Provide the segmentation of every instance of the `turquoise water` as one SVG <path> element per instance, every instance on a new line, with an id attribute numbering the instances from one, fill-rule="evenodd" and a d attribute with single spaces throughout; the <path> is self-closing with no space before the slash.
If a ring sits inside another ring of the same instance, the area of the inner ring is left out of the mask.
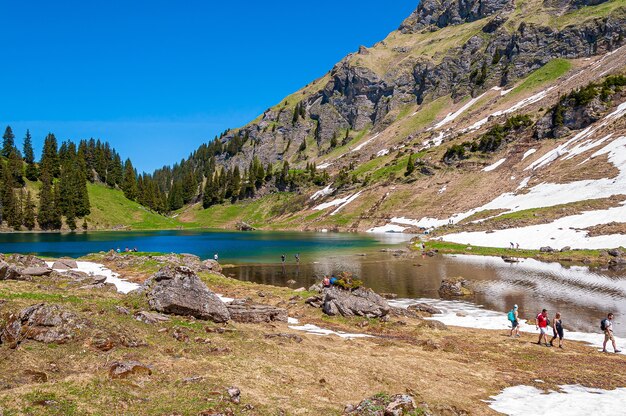
<path id="1" fill-rule="evenodd" d="M 76 258 L 91 253 L 116 249 L 123 250 L 136 248 L 142 252 L 188 253 L 197 255 L 204 259 L 211 258 L 217 253 L 221 262 L 230 263 L 271 263 L 280 262 L 280 255 L 285 254 L 288 262 L 294 262 L 295 254 L 300 253 L 302 263 L 326 255 L 378 248 L 388 246 L 392 243 L 407 240 L 407 236 L 394 235 L 376 236 L 369 234 L 340 233 L 269 232 L 175 231 L 149 231 L 145 232 L 98 232 L 76 233 L 12 233 L 0 234 L 0 253 L 30 253 L 42 256 L 56 257 L 67 256 Z"/>

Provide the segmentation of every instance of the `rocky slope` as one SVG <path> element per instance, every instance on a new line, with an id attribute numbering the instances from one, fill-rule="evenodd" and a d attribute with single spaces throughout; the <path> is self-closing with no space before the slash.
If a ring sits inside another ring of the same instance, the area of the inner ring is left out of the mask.
<path id="1" fill-rule="evenodd" d="M 292 167 L 301 168 L 313 162 L 331 176 L 325 187 L 303 190 L 279 200 L 269 195 L 256 204 L 241 204 L 237 220 L 243 219 L 261 228 L 409 231 L 452 223 L 458 228 L 438 230 L 439 235 L 454 232 L 453 242 L 490 243 L 487 235 L 464 235 L 460 222 L 482 221 L 487 229 L 495 217 L 517 216 L 515 225 L 520 226 L 538 210 L 585 201 L 619 197 L 625 194 L 622 178 L 623 102 L 619 75 L 626 70 L 624 49 L 626 25 L 626 2 L 622 0 L 602 1 L 525 1 L 426 1 L 385 40 L 346 57 L 324 76 L 265 112 L 258 120 L 222 138 L 228 142 L 236 133 L 250 137 L 239 154 L 221 161 L 228 165 L 239 164 L 243 169 L 254 155 L 264 162 L 289 161 Z M 624 245 L 619 233 L 593 239 L 582 231 L 557 237 L 556 245 L 570 239 L 574 248 Z M 552 211 L 547 217 L 575 228 L 599 227 L 605 222 L 608 205 L 576 227 Z M 203 215 L 193 207 L 182 214 L 180 220 L 192 222 L 200 218 L 219 218 L 219 209 L 211 209 Z M 517 238 L 530 249 L 550 242 Z M 626 220 L 617 215 L 614 226 L 602 229 L 618 230 Z M 537 229 L 536 233 L 551 234 L 561 226 Z M 509 245 L 503 234 L 492 242 L 496 245 Z M 229 226 L 228 220 L 208 223 Z M 592 98 L 581 97 L 593 90 Z"/>

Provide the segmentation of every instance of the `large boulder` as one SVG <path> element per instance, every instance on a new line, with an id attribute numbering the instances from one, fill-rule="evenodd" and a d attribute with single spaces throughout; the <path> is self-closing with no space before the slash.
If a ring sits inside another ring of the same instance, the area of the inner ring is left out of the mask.
<path id="1" fill-rule="evenodd" d="M 75 260 L 71 259 L 58 259 L 53 263 L 52 268 L 52 269 L 57 270 L 63 270 L 74 269 L 78 268 L 77 262 Z"/>
<path id="2" fill-rule="evenodd" d="M 398 394 L 391 396 L 383 394 L 379 394 L 363 400 L 357 405 L 348 405 L 344 410 L 344 415 L 359 416 L 399 416 L 417 414 L 424 414 L 418 407 L 413 397 L 406 394 Z"/>
<path id="3" fill-rule="evenodd" d="M 148 366 L 141 363 L 137 361 L 117 361 L 112 363 L 109 367 L 109 377 L 113 379 L 124 379 L 128 378 L 132 376 L 147 376 L 152 374 L 152 370 Z"/>
<path id="4" fill-rule="evenodd" d="M 233 321 L 243 323 L 265 323 L 277 321 L 280 322 L 287 322 L 288 318 L 288 313 L 286 309 L 275 307 L 268 305 L 254 304 L 243 302 L 235 301 L 227 305 L 227 308 Z"/>
<path id="5" fill-rule="evenodd" d="M 146 286 L 148 301 L 152 309 L 163 313 L 190 316 L 200 319 L 209 320 L 216 322 L 226 322 L 231 318 L 225 303 L 202 282 L 195 272 L 187 267 L 181 266 L 172 267 L 166 266 L 149 279 Z"/>
<path id="6" fill-rule="evenodd" d="M 462 278 L 446 278 L 442 280 L 442 281 L 438 292 L 441 298 L 447 299 L 452 298 L 468 296 L 472 296 L 473 292 L 468 281 Z"/>
<path id="7" fill-rule="evenodd" d="M 85 321 L 73 313 L 66 310 L 58 305 L 37 304 L 29 307 L 23 310 L 18 314 L 14 314 L 10 315 L 5 326 L 0 332 L 0 343 L 4 343 L 16 345 L 25 339 L 29 339 L 41 342 L 50 343 L 64 343 L 69 341 L 76 337 L 85 326 Z"/>
<path id="8" fill-rule="evenodd" d="M 417 303 L 415 304 L 409 305 L 407 309 L 411 311 L 420 312 L 422 312 L 433 315 L 437 314 L 441 314 L 442 312 L 441 310 L 431 305 L 424 303 Z"/>
<path id="9" fill-rule="evenodd" d="M 374 292 L 370 289 L 360 288 L 351 291 L 334 287 L 324 289 L 324 299 L 322 307 L 324 312 L 328 315 L 357 316 L 361 316 L 371 318 L 378 318 L 386 315 L 390 312 L 390 307 L 387 301 L 382 297 Z"/>
<path id="10" fill-rule="evenodd" d="M 208 271 L 216 273 L 220 273 L 222 272 L 222 268 L 218 261 L 210 259 L 202 262 L 203 268 Z"/>
<path id="11" fill-rule="evenodd" d="M 32 277 L 48 276 L 52 273 L 52 269 L 45 267 L 36 266 L 32 266 L 26 268 L 21 271 L 21 274 L 25 276 L 34 276 Z"/>

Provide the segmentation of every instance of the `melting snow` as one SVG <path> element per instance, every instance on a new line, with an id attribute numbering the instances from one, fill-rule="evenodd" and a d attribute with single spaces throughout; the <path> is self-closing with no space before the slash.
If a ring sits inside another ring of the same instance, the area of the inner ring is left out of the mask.
<path id="1" fill-rule="evenodd" d="M 336 190 L 332 188 L 331 189 L 331 185 L 327 186 L 321 190 L 316 191 L 310 198 L 310 200 L 316 200 L 321 197 L 327 196 L 331 194 Z"/>
<path id="2" fill-rule="evenodd" d="M 386 155 L 390 153 L 389 149 L 383 149 L 376 153 L 377 157 L 381 157 Z"/>
<path id="3" fill-rule="evenodd" d="M 521 385 L 504 389 L 500 394 L 493 396 L 489 402 L 489 407 L 498 412 L 511 416 L 523 416 L 532 414 L 543 415 L 557 414 L 570 415 L 581 415 L 604 414 L 614 415 L 622 414 L 626 406 L 626 388 L 618 388 L 614 390 L 607 390 L 585 387 L 578 385 L 566 385 L 560 386 L 558 391 L 551 390 L 547 392 L 532 386 Z"/>
<path id="4" fill-rule="evenodd" d="M 515 189 L 517 190 L 515 191 L 520 190 L 524 188 L 527 187 L 528 184 L 531 178 L 532 177 L 526 177 L 521 181 L 519 186 Z"/>
<path id="5" fill-rule="evenodd" d="M 488 172 L 492 171 L 496 169 L 506 161 L 506 158 L 504 158 L 499 160 L 493 164 L 489 166 L 484 168 L 483 171 Z"/>
<path id="6" fill-rule="evenodd" d="M 331 163 L 327 162 L 322 164 L 321 163 L 318 167 L 317 165 L 317 169 L 326 169 L 332 165 Z"/>
<path id="7" fill-rule="evenodd" d="M 522 160 L 523 160 L 535 153 L 536 153 L 537 149 L 529 149 L 529 150 L 525 152 L 522 158 Z"/>
<path id="8" fill-rule="evenodd" d="M 324 329 L 312 324 L 299 325 L 299 321 L 297 319 L 289 317 L 288 320 L 289 328 L 294 330 L 301 331 L 305 332 L 309 334 L 322 336 L 335 335 L 345 339 L 364 338 L 368 338 L 372 337 L 371 335 L 363 334 L 348 333 L 341 331 L 335 331 Z"/>
<path id="9" fill-rule="evenodd" d="M 368 144 L 372 141 L 376 139 L 380 134 L 380 132 L 369 139 L 352 149 L 351 152 L 355 152 L 359 151 Z"/>
<path id="10" fill-rule="evenodd" d="M 104 265 L 92 262 L 76 261 L 78 268 L 71 269 L 71 270 L 83 272 L 91 276 L 102 276 L 106 277 L 105 283 L 114 284 L 118 291 L 125 294 L 136 289 L 141 285 L 119 278 L 120 275 L 105 267 Z M 48 266 L 52 267 L 53 262 L 47 262 Z M 65 271 L 67 270 L 60 269 L 58 271 Z"/>
<path id="11" fill-rule="evenodd" d="M 407 227 L 391 223 L 383 226 L 375 227 L 372 228 L 367 230 L 368 233 L 402 233 Z"/>
<path id="12" fill-rule="evenodd" d="M 363 191 L 360 191 L 355 194 L 349 197 L 334 210 L 330 215 L 332 216 L 336 215 L 339 211 L 352 202 L 358 198 L 362 192 Z"/>
<path id="13" fill-rule="evenodd" d="M 460 109 L 453 113 L 449 113 L 445 118 L 436 124 L 433 128 L 438 129 L 449 123 L 453 121 L 474 104 L 486 94 L 484 93 L 479 96 L 474 98 L 473 98 L 460 108 Z"/>

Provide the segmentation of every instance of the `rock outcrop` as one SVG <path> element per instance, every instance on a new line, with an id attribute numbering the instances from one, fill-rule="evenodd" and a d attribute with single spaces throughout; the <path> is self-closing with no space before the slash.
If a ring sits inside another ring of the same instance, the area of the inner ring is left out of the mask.
<path id="1" fill-rule="evenodd" d="M 391 396 L 381 394 L 363 400 L 357 405 L 348 405 L 344 410 L 344 415 L 359 416 L 399 416 L 417 414 L 425 414 L 422 412 L 417 413 L 418 407 L 413 397 L 407 394 L 398 394 Z"/>
<path id="2" fill-rule="evenodd" d="M 243 323 L 265 323 L 277 321 L 278 322 L 287 322 L 288 318 L 288 313 L 286 309 L 275 307 L 268 305 L 254 304 L 243 301 L 233 301 L 227 305 L 227 308 L 233 321 Z"/>
<path id="3" fill-rule="evenodd" d="M 75 338 L 86 325 L 86 321 L 75 314 L 66 310 L 62 307 L 58 305 L 37 304 L 29 307 L 16 314 L 9 315 L 6 325 L 0 331 L 0 343 L 16 346 L 24 340 L 29 339 L 46 343 L 65 343 Z"/>
<path id="4" fill-rule="evenodd" d="M 172 267 L 167 266 L 159 271 L 146 282 L 146 294 L 151 308 L 159 312 L 187 316 L 192 316 L 199 319 L 210 320 L 216 322 L 226 322 L 231 318 L 226 306 L 215 293 L 210 290 L 190 268 L 182 266 Z"/>
<path id="5" fill-rule="evenodd" d="M 148 366 L 141 363 L 137 361 L 117 361 L 112 363 L 109 367 L 109 377 L 113 379 L 124 379 L 128 378 L 132 376 L 148 376 L 152 374 L 152 370 Z"/>
<path id="6" fill-rule="evenodd" d="M 374 292 L 370 289 L 360 288 L 351 291 L 333 287 L 324 289 L 323 294 L 323 302 L 322 306 L 323 312 L 328 315 L 357 316 L 372 318 L 379 318 L 387 315 L 390 311 L 390 307 L 387 301 L 382 297 Z"/>
<path id="7" fill-rule="evenodd" d="M 470 287 L 470 283 L 466 280 L 462 278 L 446 278 L 442 280 L 440 287 L 438 292 L 441 298 L 447 299 L 467 296 L 471 296 L 473 292 Z"/>

